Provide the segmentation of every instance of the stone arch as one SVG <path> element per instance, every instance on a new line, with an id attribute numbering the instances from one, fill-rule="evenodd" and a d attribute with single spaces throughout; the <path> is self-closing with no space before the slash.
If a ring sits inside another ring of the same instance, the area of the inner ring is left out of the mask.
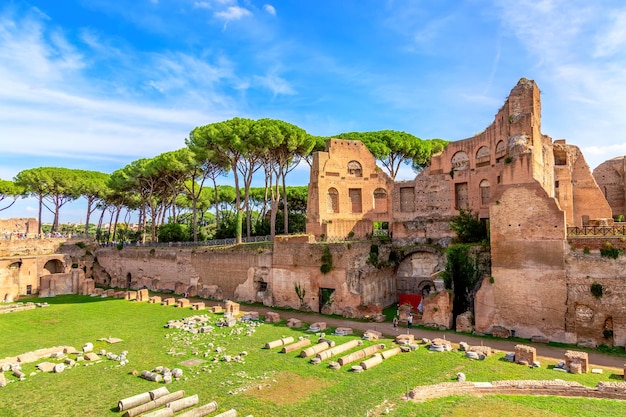
<path id="1" fill-rule="evenodd" d="M 349 162 L 347 166 L 348 176 L 355 177 L 361 177 L 363 176 L 361 163 L 357 162 L 359 161 L 353 160 Z"/>
<path id="2" fill-rule="evenodd" d="M 491 156 L 490 149 L 486 146 L 481 146 L 478 150 L 476 154 L 476 167 L 489 166 L 491 161 Z"/>
<path id="3" fill-rule="evenodd" d="M 507 149 L 506 150 L 506 145 L 504 141 L 502 140 L 497 143 L 495 153 L 496 162 L 500 162 L 501 160 L 505 158 Z"/>
<path id="4" fill-rule="evenodd" d="M 418 292 L 424 297 L 428 295 L 431 292 L 435 290 L 435 285 L 433 280 L 427 279 L 420 282 L 419 281 L 418 288 Z"/>
<path id="5" fill-rule="evenodd" d="M 397 276 L 396 278 L 398 294 L 412 294 L 421 295 L 426 285 L 430 285 L 431 291 L 434 287 L 433 277 L 443 266 L 443 257 L 441 253 L 435 249 L 426 247 L 421 247 L 408 252 L 399 264 L 397 270 Z"/>
<path id="6" fill-rule="evenodd" d="M 44 267 L 42 272 L 47 275 L 48 274 L 64 273 L 64 269 L 63 262 L 57 259 L 52 259 L 48 261 L 47 261 Z"/>
<path id="7" fill-rule="evenodd" d="M 484 179 L 480 182 L 479 186 L 480 190 L 481 205 L 484 206 L 488 205 L 490 201 L 490 184 L 488 180 Z"/>
<path id="8" fill-rule="evenodd" d="M 327 196 L 327 213 L 339 213 L 339 193 L 337 189 L 333 187 L 332 187 L 328 189 Z"/>
<path id="9" fill-rule="evenodd" d="M 463 151 L 457 151 L 453 156 L 451 160 L 451 163 L 454 170 L 457 171 L 467 170 L 469 167 L 469 157 L 467 153 Z"/>
<path id="10" fill-rule="evenodd" d="M 387 196 L 387 191 L 383 188 L 378 188 L 373 191 L 374 205 L 374 211 L 378 213 L 388 213 Z"/>

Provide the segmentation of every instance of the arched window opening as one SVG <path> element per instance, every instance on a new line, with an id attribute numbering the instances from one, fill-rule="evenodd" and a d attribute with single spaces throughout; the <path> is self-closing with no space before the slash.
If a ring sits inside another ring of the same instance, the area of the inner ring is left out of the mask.
<path id="1" fill-rule="evenodd" d="M 361 164 L 357 161 L 354 161 L 354 160 L 349 162 L 347 168 L 348 172 L 348 176 L 355 177 L 362 177 L 362 168 Z"/>
<path id="2" fill-rule="evenodd" d="M 331 188 L 328 190 L 327 197 L 327 213 L 339 213 L 339 194 L 336 188 Z"/>
<path id="3" fill-rule="evenodd" d="M 480 189 L 481 205 L 485 206 L 489 204 L 490 200 L 490 185 L 488 181 L 483 179 L 480 183 Z"/>
<path id="4" fill-rule="evenodd" d="M 491 161 L 490 162 L 491 153 L 490 155 L 490 150 L 487 146 L 483 146 L 478 149 L 478 150 L 476 154 L 476 167 L 489 166 Z"/>

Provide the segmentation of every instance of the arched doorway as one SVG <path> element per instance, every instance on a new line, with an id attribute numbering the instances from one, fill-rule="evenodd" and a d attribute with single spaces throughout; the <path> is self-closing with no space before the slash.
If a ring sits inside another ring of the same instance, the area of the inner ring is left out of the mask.
<path id="1" fill-rule="evenodd" d="M 50 274 L 63 273 L 64 269 L 63 262 L 57 259 L 52 259 L 48 261 L 47 261 L 45 265 L 44 264 L 43 273 L 46 274 Z"/>
<path id="2" fill-rule="evenodd" d="M 130 272 L 128 272 L 126 278 L 126 288 L 131 289 L 132 280 L 132 276 Z"/>
<path id="3" fill-rule="evenodd" d="M 432 277 L 443 267 L 443 257 L 439 252 L 431 248 L 424 247 L 413 252 L 407 255 L 400 263 L 397 270 L 396 282 L 399 304 L 409 303 L 416 311 L 423 296 L 428 295 L 430 292 L 435 290 L 435 285 Z"/>

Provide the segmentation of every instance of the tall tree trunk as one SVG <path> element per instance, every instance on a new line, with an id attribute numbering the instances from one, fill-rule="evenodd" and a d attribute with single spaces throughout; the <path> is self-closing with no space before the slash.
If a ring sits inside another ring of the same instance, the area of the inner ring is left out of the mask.
<path id="1" fill-rule="evenodd" d="M 287 202 L 286 184 L 285 175 L 282 176 L 283 199 L 283 232 L 285 235 L 289 234 L 288 219 L 288 212 L 289 214 Z"/>
<path id="2" fill-rule="evenodd" d="M 38 234 L 41 235 L 42 231 L 42 223 L 41 225 L 42 219 L 42 215 L 43 201 L 43 197 L 40 193 L 39 198 L 38 218 Z"/>

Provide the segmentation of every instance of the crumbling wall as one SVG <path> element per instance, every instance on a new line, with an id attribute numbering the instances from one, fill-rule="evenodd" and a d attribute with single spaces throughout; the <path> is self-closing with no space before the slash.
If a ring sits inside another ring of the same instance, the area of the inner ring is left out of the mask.
<path id="1" fill-rule="evenodd" d="M 594 169 L 593 176 L 604 196 L 608 202 L 612 210 L 613 215 L 626 215 L 626 159 L 623 155 L 604 162 Z"/>
<path id="2" fill-rule="evenodd" d="M 554 199 L 550 198 L 538 183 L 502 186 L 494 197 L 496 203 L 490 208 L 492 269 L 493 284 L 481 286 L 475 306 L 476 331 L 490 333 L 494 325 L 515 331 L 517 336 L 529 338 L 540 334 L 556 341 L 566 341 L 564 321 L 567 307 L 567 285 L 564 256 L 565 250 L 565 216 Z"/>

